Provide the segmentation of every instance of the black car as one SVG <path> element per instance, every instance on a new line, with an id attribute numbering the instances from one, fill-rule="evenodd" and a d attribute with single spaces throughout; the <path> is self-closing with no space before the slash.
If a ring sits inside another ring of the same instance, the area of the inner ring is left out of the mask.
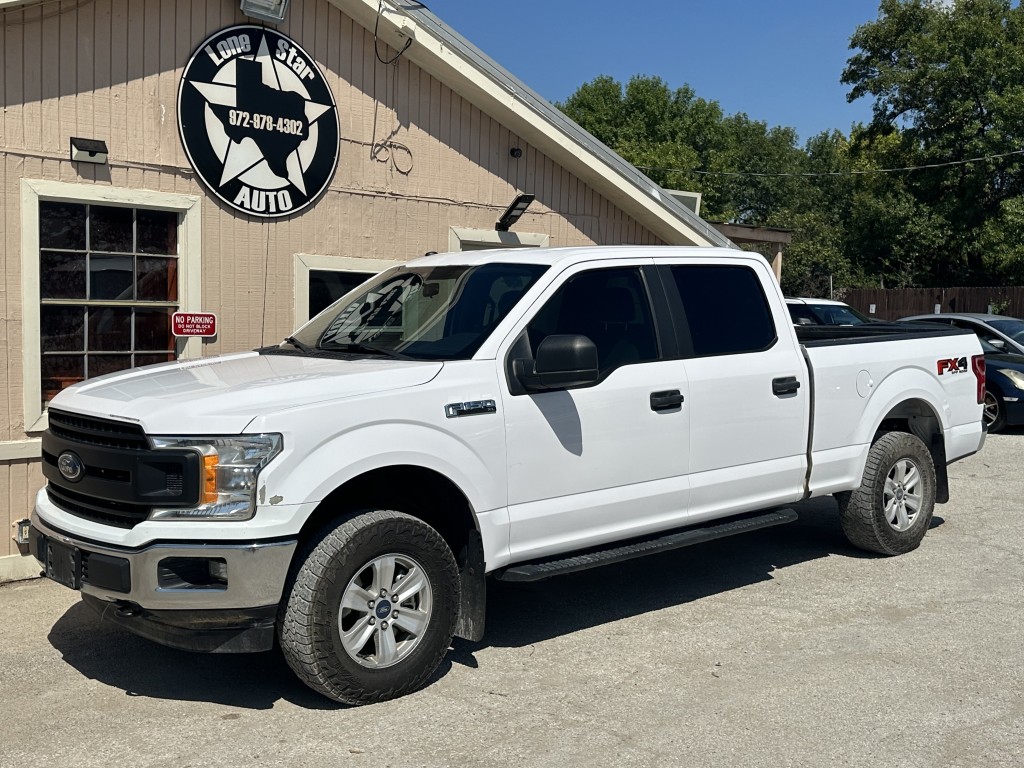
<path id="1" fill-rule="evenodd" d="M 986 391 L 984 407 L 984 420 L 990 432 L 998 431 L 1004 427 L 1024 424 L 1024 355 L 1006 353 L 984 340 L 980 340 L 985 354 L 986 366 Z"/>
<path id="2" fill-rule="evenodd" d="M 986 391 L 983 417 L 989 432 L 997 432 L 1005 427 L 1024 424 L 1024 356 L 992 344 L 984 331 L 967 325 L 962 326 L 976 331 L 985 356 L 986 366 Z M 951 325 L 949 316 L 944 314 L 903 318 L 898 322 L 918 325 Z"/>

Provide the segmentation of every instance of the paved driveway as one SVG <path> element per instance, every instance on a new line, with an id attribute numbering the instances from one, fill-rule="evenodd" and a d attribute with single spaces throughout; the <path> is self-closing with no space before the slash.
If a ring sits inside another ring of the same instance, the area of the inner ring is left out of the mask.
<path id="1" fill-rule="evenodd" d="M 0 766 L 434 766 L 971 766 L 1024 765 L 1024 432 L 991 436 L 983 453 L 951 467 L 952 502 L 942 506 L 920 550 L 892 560 L 865 556 L 845 544 L 831 499 L 802 504 L 797 523 L 533 585 L 492 584 L 486 642 L 458 642 L 432 683 L 424 690 L 397 701 L 356 709 L 333 706 L 298 683 L 278 655 L 202 656 L 166 649 L 103 624 L 69 591 L 43 580 L 0 586 Z"/>

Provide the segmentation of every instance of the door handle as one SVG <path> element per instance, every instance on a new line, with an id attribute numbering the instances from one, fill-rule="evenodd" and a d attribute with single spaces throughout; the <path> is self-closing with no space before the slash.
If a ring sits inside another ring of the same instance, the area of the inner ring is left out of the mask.
<path id="1" fill-rule="evenodd" d="M 654 392 L 650 394 L 650 406 L 653 411 L 659 411 L 672 409 L 680 406 L 684 401 L 684 397 L 679 390 L 667 390 L 665 391 Z"/>
<path id="2" fill-rule="evenodd" d="M 796 393 L 800 386 L 799 380 L 793 375 L 788 377 L 782 377 L 773 379 L 772 384 L 772 390 L 774 395 L 778 397 L 785 395 Z"/>

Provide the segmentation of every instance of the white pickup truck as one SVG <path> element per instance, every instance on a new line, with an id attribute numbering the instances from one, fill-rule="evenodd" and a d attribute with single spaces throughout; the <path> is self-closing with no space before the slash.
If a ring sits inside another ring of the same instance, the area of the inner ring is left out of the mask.
<path id="1" fill-rule="evenodd" d="M 976 452 L 983 444 L 984 361 L 977 338 L 967 330 L 889 326 L 795 329 L 776 281 L 763 258 L 730 249 L 622 247 L 485 251 L 431 256 L 388 270 L 348 294 L 279 345 L 240 354 L 165 364 L 92 379 L 61 392 L 51 404 L 43 448 L 45 478 L 32 517 L 32 549 L 49 577 L 75 590 L 105 618 L 161 643 L 196 651 L 267 651 L 277 639 L 290 666 L 310 687 L 339 702 L 366 703 L 398 696 L 425 684 L 455 635 L 479 641 L 483 633 L 487 574 L 500 580 L 534 580 L 790 521 L 797 516 L 786 505 L 814 496 L 836 494 L 843 528 L 853 545 L 890 556 L 916 548 L 930 525 L 934 503 L 948 500 L 946 464 Z"/>

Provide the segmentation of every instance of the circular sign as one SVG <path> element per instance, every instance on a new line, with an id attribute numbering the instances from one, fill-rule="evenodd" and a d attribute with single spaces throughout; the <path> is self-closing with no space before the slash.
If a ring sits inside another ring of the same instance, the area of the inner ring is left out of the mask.
<path id="1" fill-rule="evenodd" d="M 227 205 L 245 214 L 269 218 L 292 215 L 314 202 L 330 183 L 337 165 L 340 133 L 337 109 L 328 82 L 313 60 L 299 45 L 278 31 L 253 25 L 238 25 L 217 32 L 199 45 L 184 69 L 178 92 L 178 122 L 182 143 L 191 164 L 206 186 Z"/>

